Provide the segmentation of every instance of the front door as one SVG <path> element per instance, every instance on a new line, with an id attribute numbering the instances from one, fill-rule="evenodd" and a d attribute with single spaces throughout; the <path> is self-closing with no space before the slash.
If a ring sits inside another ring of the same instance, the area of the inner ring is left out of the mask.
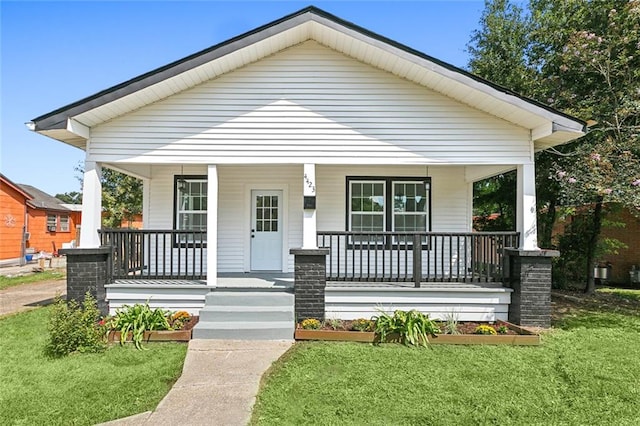
<path id="1" fill-rule="evenodd" d="M 251 212 L 251 270 L 258 271 L 281 271 L 282 269 L 282 202 L 282 191 L 276 190 L 251 190 L 252 203 Z"/>

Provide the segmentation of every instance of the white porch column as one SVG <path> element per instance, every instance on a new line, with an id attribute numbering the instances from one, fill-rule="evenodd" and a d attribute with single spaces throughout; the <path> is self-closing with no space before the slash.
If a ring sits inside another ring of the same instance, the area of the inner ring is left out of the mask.
<path id="1" fill-rule="evenodd" d="M 217 247 L 218 225 L 218 176 L 217 165 L 208 165 L 208 182 L 207 205 L 207 285 L 213 287 L 217 285 Z"/>
<path id="2" fill-rule="evenodd" d="M 516 229 L 520 234 L 520 249 L 527 250 L 538 250 L 537 237 L 536 204 L 535 181 L 535 167 L 534 163 L 517 165 L 517 194 L 516 219 L 517 217 Z"/>
<path id="3" fill-rule="evenodd" d="M 316 209 L 315 203 L 316 191 L 315 164 L 304 164 L 303 173 L 303 195 L 305 199 L 303 209 L 303 236 L 302 249 L 317 249 L 317 240 Z M 313 208 L 309 205 L 307 203 L 313 201 Z"/>
<path id="4" fill-rule="evenodd" d="M 149 227 L 150 211 L 150 179 L 142 179 L 143 187 L 142 210 L 142 225 L 143 229 L 147 228 Z"/>
<path id="5" fill-rule="evenodd" d="M 101 217 L 102 207 L 101 164 L 91 161 L 85 161 L 85 168 L 83 180 L 83 191 L 82 214 L 81 232 L 79 248 L 96 248 L 100 247 L 100 239 L 98 231 L 101 227 Z"/>

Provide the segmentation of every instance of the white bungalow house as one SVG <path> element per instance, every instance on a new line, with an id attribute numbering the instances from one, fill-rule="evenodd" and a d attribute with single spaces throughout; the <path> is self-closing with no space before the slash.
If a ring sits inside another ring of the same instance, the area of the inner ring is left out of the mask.
<path id="1" fill-rule="evenodd" d="M 439 317 L 451 311 L 464 320 L 506 319 L 512 289 L 501 286 L 503 248 L 513 246 L 532 254 L 538 250 L 536 239 L 534 153 L 583 136 L 586 123 L 311 6 L 249 32 L 41 116 L 28 123 L 29 129 L 86 151 L 80 250 L 112 246 L 112 279 L 106 289 L 111 311 L 122 304 L 149 299 L 152 305 L 197 312 L 218 304 L 249 305 L 266 299 L 251 292 L 254 287 L 272 284 L 288 295 L 295 267 L 291 249 L 325 248 L 327 281 L 325 315 L 346 318 L 370 316 L 376 305 L 419 308 Z M 472 233 L 472 182 L 510 170 L 517 170 L 517 233 Z M 144 180 L 143 229 L 138 231 L 101 230 L 101 168 L 108 167 Z M 212 327 L 224 328 L 219 311 Z M 246 311 L 237 321 L 254 321 Z M 292 295 L 278 303 L 293 305 Z M 234 299 L 233 289 L 247 287 Z"/>

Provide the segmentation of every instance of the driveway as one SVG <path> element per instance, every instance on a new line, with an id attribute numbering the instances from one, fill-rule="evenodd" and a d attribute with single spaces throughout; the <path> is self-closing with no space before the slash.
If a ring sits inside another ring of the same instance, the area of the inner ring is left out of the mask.
<path id="1" fill-rule="evenodd" d="M 28 310 L 36 308 L 50 303 L 56 295 L 66 295 L 66 280 L 63 279 L 26 284 L 8 288 L 0 291 L 0 317 L 6 315 Z"/>

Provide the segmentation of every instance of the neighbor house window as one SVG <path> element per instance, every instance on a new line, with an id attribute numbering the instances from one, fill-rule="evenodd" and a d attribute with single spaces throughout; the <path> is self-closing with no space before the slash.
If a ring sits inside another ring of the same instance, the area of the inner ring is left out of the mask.
<path id="1" fill-rule="evenodd" d="M 47 231 L 51 232 L 55 232 L 57 229 L 57 215 L 53 214 L 48 214 L 47 217 Z"/>
<path id="2" fill-rule="evenodd" d="M 176 202 L 175 215 L 175 229 L 185 231 L 206 231 L 207 227 L 207 197 L 208 189 L 206 177 L 202 176 L 176 176 L 175 185 Z M 186 233 L 179 236 L 179 242 L 192 242 L 195 235 Z M 196 241 L 201 241 L 200 236 L 195 236 Z"/>
<path id="3" fill-rule="evenodd" d="M 371 178 L 347 177 L 348 195 L 348 230 L 356 232 L 360 231 L 377 232 L 387 231 L 404 232 L 424 232 L 430 230 L 430 178 L 380 177 Z"/>
<path id="4" fill-rule="evenodd" d="M 60 227 L 60 231 L 63 232 L 69 232 L 69 216 L 67 215 L 60 215 L 59 217 Z"/>

